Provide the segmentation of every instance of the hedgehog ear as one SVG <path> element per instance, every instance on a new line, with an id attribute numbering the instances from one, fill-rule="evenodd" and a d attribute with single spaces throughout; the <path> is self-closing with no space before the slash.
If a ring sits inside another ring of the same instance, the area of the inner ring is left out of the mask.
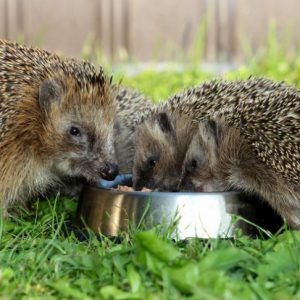
<path id="1" fill-rule="evenodd" d="M 54 102 L 59 102 L 60 100 L 60 95 L 61 89 L 58 83 L 54 80 L 46 80 L 41 83 L 41 84 L 39 88 L 39 104 L 41 109 L 46 112 L 50 110 L 51 104 Z"/>
<path id="2" fill-rule="evenodd" d="M 158 114 L 157 119 L 159 125 L 163 132 L 171 132 L 173 131 L 173 127 L 171 123 L 170 119 L 167 113 L 166 112 L 162 112 Z"/>
<path id="3" fill-rule="evenodd" d="M 221 137 L 221 129 L 218 125 L 216 121 L 212 119 L 208 119 L 210 120 L 207 120 L 207 125 L 206 123 L 207 130 L 211 133 L 215 140 L 217 146 L 219 145 Z"/>

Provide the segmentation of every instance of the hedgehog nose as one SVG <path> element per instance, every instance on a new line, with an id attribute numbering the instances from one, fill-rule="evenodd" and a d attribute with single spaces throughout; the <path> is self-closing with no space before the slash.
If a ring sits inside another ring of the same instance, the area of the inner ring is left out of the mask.
<path id="1" fill-rule="evenodd" d="M 181 191 L 190 192 L 194 190 L 194 186 L 191 179 L 187 176 L 184 176 L 181 180 L 178 186 L 178 191 Z"/>
<path id="2" fill-rule="evenodd" d="M 106 163 L 105 164 L 102 168 L 100 168 L 99 172 L 103 179 L 110 180 L 110 181 L 115 179 L 119 172 L 118 167 L 118 165 L 114 163 L 108 163 L 110 162 Z"/>

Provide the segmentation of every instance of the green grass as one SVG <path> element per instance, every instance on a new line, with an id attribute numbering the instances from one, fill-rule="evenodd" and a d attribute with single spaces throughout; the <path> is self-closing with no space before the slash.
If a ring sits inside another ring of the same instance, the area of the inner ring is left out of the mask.
<path id="1" fill-rule="evenodd" d="M 1 220 L 0 225 L 0 299 L 7 299 L 196 299 L 216 300 L 221 299 L 236 300 L 245 299 L 272 299 L 277 300 L 300 299 L 300 233 L 284 229 L 279 233 L 268 239 L 251 239 L 241 234 L 233 241 L 216 239 L 206 241 L 192 240 L 187 244 L 169 241 L 168 233 L 160 230 L 133 232 L 124 236 L 120 244 L 104 238 L 100 242 L 91 232 L 87 241 L 81 242 L 72 234 L 64 235 L 65 221 L 74 215 L 77 204 L 68 199 L 52 199 L 44 202 L 36 202 L 34 212 L 17 219 Z M 199 83 L 215 75 L 189 67 L 185 72 L 166 71 L 158 73 L 154 70 L 145 71 L 133 77 L 118 75 L 124 85 L 135 87 L 157 101 L 179 90 Z M 300 86 L 300 56 L 287 57 L 270 36 L 269 46 L 264 54 L 251 60 L 249 64 L 225 75 L 226 78 L 246 78 L 250 75 L 264 75 L 277 80 L 283 80 Z"/>
<path id="2" fill-rule="evenodd" d="M 122 84 L 139 90 L 148 96 L 156 102 L 165 99 L 169 96 L 185 88 L 197 85 L 206 80 L 220 78 L 220 75 L 216 75 L 210 72 L 189 66 L 183 71 L 166 70 L 157 72 L 154 66 L 153 67 L 138 74 L 133 76 L 126 76 L 126 74 L 117 74 L 115 77 L 117 81 L 121 81 Z M 290 58 L 282 59 L 284 58 L 276 59 L 267 53 L 266 56 L 259 58 L 253 58 L 249 64 L 239 66 L 236 70 L 225 73 L 222 77 L 230 80 L 239 79 L 247 79 L 250 75 L 259 76 L 264 76 L 275 80 L 282 81 L 299 86 L 300 88 L 300 55 Z"/>
<path id="3" fill-rule="evenodd" d="M 268 239 L 251 239 L 240 234 L 235 241 L 217 239 L 205 241 L 194 239 L 187 243 L 173 242 L 168 238 L 168 234 L 159 230 L 134 232 L 128 235 L 123 235 L 122 243 L 115 243 L 104 237 L 100 242 L 91 232 L 87 241 L 79 242 L 73 234 L 64 235 L 65 221 L 72 217 L 76 206 L 72 200 L 64 199 L 52 199 L 51 201 L 37 202 L 34 211 L 22 218 L 1 222 L 0 231 L 1 240 L 0 247 L 0 291 L 1 299 L 226 299 L 230 300 L 251 299 L 300 299 L 300 233 L 286 230 Z"/>

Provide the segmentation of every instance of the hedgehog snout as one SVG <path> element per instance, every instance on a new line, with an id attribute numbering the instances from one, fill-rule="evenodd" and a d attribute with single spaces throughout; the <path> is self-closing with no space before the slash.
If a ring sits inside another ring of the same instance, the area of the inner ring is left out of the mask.
<path id="1" fill-rule="evenodd" d="M 178 186 L 179 191 L 194 191 L 195 187 L 190 177 L 191 176 L 183 176 Z"/>
<path id="2" fill-rule="evenodd" d="M 117 175 L 118 175 L 119 171 L 118 166 L 116 163 L 106 162 L 105 161 L 104 165 L 99 168 L 98 172 L 103 179 L 110 180 L 114 180 Z"/>

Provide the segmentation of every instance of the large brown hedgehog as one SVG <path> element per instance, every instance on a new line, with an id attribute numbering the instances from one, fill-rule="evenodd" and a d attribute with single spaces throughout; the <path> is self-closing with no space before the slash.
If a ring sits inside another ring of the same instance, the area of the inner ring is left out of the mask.
<path id="1" fill-rule="evenodd" d="M 176 190 L 179 182 L 182 164 L 189 144 L 197 127 L 197 122 L 202 119 L 211 114 L 234 107 L 248 99 L 252 99 L 269 98 L 272 94 L 280 92 L 283 93 L 289 91 L 296 94 L 296 90 L 282 83 L 278 83 L 264 78 L 250 78 L 246 80 L 232 81 L 212 81 L 206 82 L 201 85 L 170 97 L 167 101 L 150 109 L 146 109 L 137 121 L 138 124 L 136 132 L 136 147 L 133 173 L 134 188 L 139 189 L 145 186 L 152 189 L 161 190 Z"/>
<path id="2" fill-rule="evenodd" d="M 240 129 L 232 126 L 222 117 L 206 121 L 201 121 L 188 149 L 183 165 L 181 184 L 180 189 L 187 191 L 200 191 L 204 192 L 237 190 L 258 195 L 269 203 L 281 216 L 285 218 L 291 227 L 300 229 L 300 184 L 287 179 L 278 172 L 276 168 L 266 166 L 260 159 L 245 137 Z M 280 137 L 280 132 L 273 132 L 275 142 Z M 257 118 L 259 118 L 262 112 L 256 111 Z"/>
<path id="3" fill-rule="evenodd" d="M 102 177 L 112 180 L 117 174 L 113 141 L 113 127 L 115 115 L 115 103 L 109 79 L 107 79 L 102 70 L 96 70 L 92 64 L 71 59 L 63 59 L 46 51 L 22 46 L 0 39 L 0 198 L 1 204 L 4 210 L 12 203 L 26 200 L 38 194 L 43 193 L 50 187 L 56 184 L 66 177 L 82 177 L 90 181 L 95 181 Z"/>

